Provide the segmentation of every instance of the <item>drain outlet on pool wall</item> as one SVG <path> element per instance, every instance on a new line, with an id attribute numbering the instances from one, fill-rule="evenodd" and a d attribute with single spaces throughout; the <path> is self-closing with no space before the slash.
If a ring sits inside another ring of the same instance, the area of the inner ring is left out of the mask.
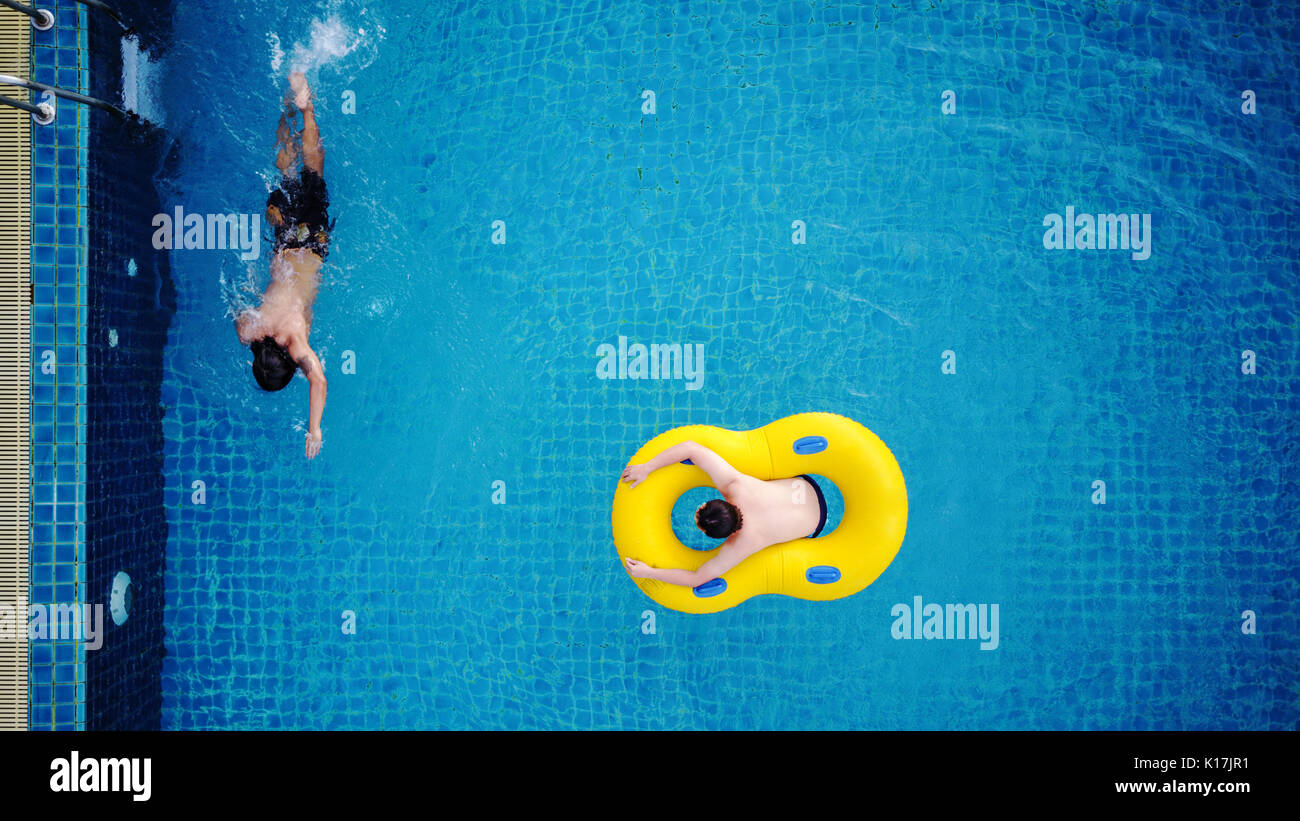
<path id="1" fill-rule="evenodd" d="M 115 625 L 120 626 L 127 621 L 132 603 L 133 591 L 129 575 L 124 572 L 118 572 L 114 577 L 110 594 L 110 615 Z"/>

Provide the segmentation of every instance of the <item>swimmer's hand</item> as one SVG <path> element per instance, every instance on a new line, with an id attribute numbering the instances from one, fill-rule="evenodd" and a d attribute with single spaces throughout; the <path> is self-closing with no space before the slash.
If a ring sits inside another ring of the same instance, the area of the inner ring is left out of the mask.
<path id="1" fill-rule="evenodd" d="M 306 436 L 305 447 L 305 454 L 307 459 L 311 459 L 318 455 L 323 444 L 323 433 L 319 429 L 314 431 L 309 431 Z"/>
<path id="2" fill-rule="evenodd" d="M 628 558 L 625 561 L 626 568 L 630 575 L 635 578 L 652 578 L 653 574 L 654 568 L 644 563 L 634 559 Z"/>
<path id="3" fill-rule="evenodd" d="M 626 467 L 622 474 L 621 479 L 629 483 L 629 488 L 633 488 L 646 479 L 653 469 L 648 464 L 630 465 Z"/>

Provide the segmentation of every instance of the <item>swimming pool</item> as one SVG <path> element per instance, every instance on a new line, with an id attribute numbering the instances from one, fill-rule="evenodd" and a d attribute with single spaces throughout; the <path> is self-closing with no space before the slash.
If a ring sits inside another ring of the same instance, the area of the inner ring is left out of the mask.
<path id="1" fill-rule="evenodd" d="M 1297 726 L 1297 411 L 1296 130 L 1281 111 L 1295 93 L 1294 8 L 1239 8 L 1189 17 L 1166 5 L 1130 3 L 1075 9 L 1073 4 L 627 4 L 273 3 L 257 0 L 214 13 L 178 3 L 140 102 L 176 141 L 155 182 L 164 211 L 258 213 L 271 180 L 275 120 L 289 67 L 302 64 L 315 88 L 336 228 L 311 338 L 331 380 L 322 456 L 308 464 L 301 455 L 306 388 L 257 392 L 229 316 L 267 269 L 232 252 L 171 251 L 176 306 L 163 359 L 163 479 L 167 524 L 163 728 L 486 728 L 1273 729 Z M 810 409 L 856 418 L 888 443 L 906 476 L 911 510 L 906 541 L 886 574 L 857 596 L 825 603 L 764 596 L 713 616 L 688 616 L 654 606 L 625 576 L 611 542 L 609 506 L 620 469 L 645 440 L 680 424 L 751 428 Z M 1046 250 L 1043 217 L 1066 210 L 1152 214 L 1150 252 Z M 598 346 L 628 342 L 703 345 L 703 381 L 598 379 Z M 896 605 L 912 605 L 922 603 L 998 605 L 998 643 L 894 638 Z M 1241 113 L 1243 88 L 1259 96 L 1258 115 Z M 1242 373 L 1243 350 L 1257 353 L 1258 373 Z M 1257 633 L 1242 633 L 1244 610 L 1258 614 Z"/>

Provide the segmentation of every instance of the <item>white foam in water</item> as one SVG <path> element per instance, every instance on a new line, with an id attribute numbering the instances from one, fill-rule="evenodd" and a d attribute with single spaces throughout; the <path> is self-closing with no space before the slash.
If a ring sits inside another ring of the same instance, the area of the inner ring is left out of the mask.
<path id="1" fill-rule="evenodd" d="M 265 262 L 260 260 L 245 262 L 236 258 L 223 260 L 219 275 L 219 287 L 222 293 L 227 318 L 234 319 L 240 316 L 246 310 L 255 310 L 259 304 L 263 289 L 259 282 L 266 273 Z M 228 264 L 235 265 L 234 273 L 227 274 Z"/>
<path id="2" fill-rule="evenodd" d="M 159 126 L 164 124 L 162 108 L 155 104 L 155 84 L 158 73 L 158 65 L 140 48 L 138 39 L 133 35 L 122 39 L 121 48 L 123 71 L 123 83 L 122 96 L 124 108 Z"/>
<path id="3" fill-rule="evenodd" d="M 279 75 L 283 61 L 284 53 L 279 36 L 275 32 L 268 33 L 268 41 L 271 51 L 271 63 L 272 73 L 275 77 Z"/>
<path id="4" fill-rule="evenodd" d="M 364 35 L 362 30 L 351 31 L 334 15 L 323 21 L 317 20 L 312 21 L 309 42 L 305 46 L 301 43 L 295 43 L 290 56 L 290 71 L 309 72 L 346 57 L 359 46 Z"/>
<path id="5" fill-rule="evenodd" d="M 270 50 L 271 79 L 277 83 L 282 83 L 286 74 L 291 71 L 309 74 L 324 67 L 343 62 L 346 57 L 349 70 L 363 70 L 377 58 L 379 44 L 385 33 L 385 28 L 372 20 L 354 28 L 344 22 L 337 13 L 330 12 L 326 18 L 311 20 L 305 42 L 297 39 L 287 53 L 277 32 L 268 32 L 267 39 Z M 363 9 L 358 13 L 364 18 L 368 17 L 367 10 Z"/>

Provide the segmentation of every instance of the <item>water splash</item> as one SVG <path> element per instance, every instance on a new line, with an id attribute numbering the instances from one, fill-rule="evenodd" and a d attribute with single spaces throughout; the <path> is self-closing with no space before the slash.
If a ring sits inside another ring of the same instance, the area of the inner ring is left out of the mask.
<path id="1" fill-rule="evenodd" d="M 269 32 L 267 38 L 271 53 L 271 66 L 273 75 L 278 76 L 280 73 L 284 57 L 284 53 L 279 36 L 274 32 Z"/>
<path id="2" fill-rule="evenodd" d="M 262 293 L 260 272 L 263 264 L 259 259 L 247 262 L 235 261 L 235 271 L 228 273 L 230 263 L 224 260 L 221 266 L 219 284 L 226 317 L 231 320 L 235 320 L 246 311 L 256 312 L 260 302 Z"/>
<path id="3" fill-rule="evenodd" d="M 307 43 L 295 42 L 289 53 L 289 70 L 309 73 L 324 67 L 338 63 L 361 49 L 367 65 L 373 57 L 373 47 L 364 28 L 352 28 L 344 24 L 336 14 L 322 20 L 313 20 L 310 25 L 310 33 Z M 273 59 L 273 67 L 278 75 L 283 62 L 282 50 L 277 59 Z"/>

